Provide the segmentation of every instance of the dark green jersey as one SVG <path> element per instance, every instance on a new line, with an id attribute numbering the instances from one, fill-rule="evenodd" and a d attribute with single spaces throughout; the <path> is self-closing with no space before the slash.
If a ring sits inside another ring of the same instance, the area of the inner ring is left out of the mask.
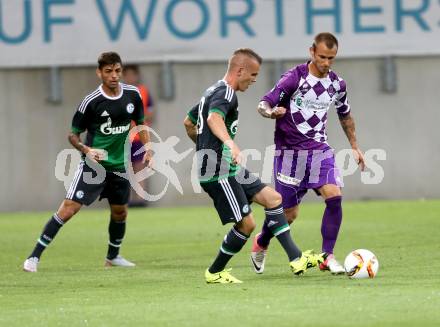
<path id="1" fill-rule="evenodd" d="M 213 112 L 220 114 L 223 118 L 228 132 L 231 138 L 234 139 L 237 129 L 239 112 L 238 111 L 238 101 L 235 92 L 224 80 L 220 80 L 206 90 L 198 105 L 189 111 L 188 116 L 194 123 L 197 118 L 197 136 L 196 147 L 198 159 L 199 179 L 201 183 L 215 181 L 222 178 L 236 175 L 240 167 L 232 163 L 232 156 L 229 148 L 212 133 L 207 123 L 208 115 Z"/>
<path id="2" fill-rule="evenodd" d="M 94 92 L 85 97 L 79 106 L 73 118 L 72 125 L 72 131 L 79 134 L 87 130 L 86 145 L 92 148 L 106 150 L 108 155 L 107 160 L 101 161 L 102 166 L 109 171 L 125 171 L 125 165 L 124 164 L 127 159 L 127 155 L 124 151 L 124 146 L 130 129 L 131 121 L 135 121 L 138 124 L 142 124 L 144 120 L 144 111 L 141 96 L 138 90 L 135 86 L 128 85 L 120 83 L 121 93 L 115 97 L 111 97 L 105 94 L 100 85 Z"/>

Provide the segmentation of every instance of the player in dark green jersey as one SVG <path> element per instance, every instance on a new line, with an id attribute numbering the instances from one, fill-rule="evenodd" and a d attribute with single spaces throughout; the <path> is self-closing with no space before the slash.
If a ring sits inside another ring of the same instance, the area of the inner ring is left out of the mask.
<path id="1" fill-rule="evenodd" d="M 102 83 L 96 90 L 84 98 L 74 115 L 69 140 L 73 147 L 82 153 L 83 159 L 80 163 L 66 196 L 56 213 L 49 219 L 31 254 L 24 262 L 23 269 L 28 272 L 36 272 L 42 253 L 51 242 L 61 227 L 81 209 L 82 205 L 89 205 L 98 198 L 107 198 L 110 206 L 109 239 L 108 251 L 105 261 L 106 266 L 118 266 L 131 267 L 136 265 L 119 255 L 119 250 L 125 234 L 128 201 L 130 189 L 130 182 L 119 173 L 125 173 L 125 162 L 130 159 L 124 149 L 125 143 L 129 133 L 131 121 L 139 125 L 144 125 L 144 114 L 141 96 L 137 87 L 120 83 L 122 72 L 122 62 L 120 56 L 114 52 L 107 52 L 100 55 L 96 72 Z M 151 152 L 147 148 L 149 141 L 148 131 L 144 130 L 139 133 L 141 140 L 145 146 L 144 163 L 149 164 L 151 157 Z M 81 141 L 80 136 L 82 132 L 87 132 L 85 145 Z"/>
<path id="2" fill-rule="evenodd" d="M 255 221 L 252 215 L 250 204 L 255 201 L 265 207 L 266 221 L 271 231 L 277 238 L 288 256 L 292 271 L 296 274 L 302 274 L 305 270 L 322 262 L 324 258 L 309 251 L 301 252 L 294 243 L 290 235 L 290 230 L 281 205 L 281 195 L 271 188 L 263 184 L 259 179 L 244 168 L 240 166 L 241 158 L 240 150 L 234 140 L 238 127 L 238 103 L 235 91 L 246 91 L 256 80 L 262 60 L 260 56 L 250 49 L 244 48 L 235 51 L 229 60 L 228 69 L 223 79 L 217 82 L 206 90 L 199 103 L 188 114 L 184 122 L 188 135 L 196 144 L 197 152 L 199 181 L 203 189 L 211 198 L 223 224 L 233 223 L 234 225 L 225 237 L 215 260 L 205 273 L 206 283 L 242 283 L 229 273 L 230 269 L 225 269 L 226 265 L 233 255 L 240 251 L 255 228 Z"/>

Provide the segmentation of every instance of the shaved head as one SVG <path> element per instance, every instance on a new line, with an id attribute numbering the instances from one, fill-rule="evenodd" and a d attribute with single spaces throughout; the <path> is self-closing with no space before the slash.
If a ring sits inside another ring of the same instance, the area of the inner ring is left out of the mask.
<path id="1" fill-rule="evenodd" d="M 316 48 L 318 44 L 323 43 L 321 42 L 325 43 L 326 47 L 329 49 L 333 49 L 334 47 L 338 48 L 338 41 L 336 37 L 332 34 L 327 32 L 322 32 L 324 33 L 320 33 L 315 36 L 314 41 L 312 45 L 313 48 Z"/>
<path id="2" fill-rule="evenodd" d="M 228 62 L 228 68 L 224 80 L 231 85 L 234 90 L 238 90 L 243 92 L 248 89 L 248 87 L 256 81 L 262 61 L 262 59 L 256 52 L 251 49 L 247 48 L 240 48 L 235 50 Z"/>
<path id="3" fill-rule="evenodd" d="M 248 63 L 251 61 L 256 61 L 260 66 L 262 63 L 262 59 L 256 52 L 249 48 L 240 48 L 236 50 L 235 50 L 233 54 L 230 58 L 228 64 L 228 72 L 233 71 L 240 68 L 241 67 L 247 67 Z"/>

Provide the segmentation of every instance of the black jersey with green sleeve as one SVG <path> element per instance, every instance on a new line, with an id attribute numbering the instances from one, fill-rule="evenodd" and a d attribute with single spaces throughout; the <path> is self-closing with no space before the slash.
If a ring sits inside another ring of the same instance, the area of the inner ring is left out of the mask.
<path id="1" fill-rule="evenodd" d="M 197 107 L 197 138 L 196 145 L 198 164 L 199 179 L 200 183 L 213 182 L 227 177 L 236 175 L 241 167 L 232 163 L 232 158 L 230 149 L 219 139 L 211 131 L 207 123 L 207 119 L 210 113 L 216 112 L 223 117 L 229 136 L 234 139 L 237 129 L 239 112 L 238 109 L 238 101 L 235 92 L 224 80 L 220 80 L 206 90 Z M 188 113 L 194 116 L 194 108 Z"/>
<path id="2" fill-rule="evenodd" d="M 142 101 L 139 90 L 134 86 L 120 83 L 121 92 L 118 96 L 112 97 L 105 94 L 101 85 L 93 92 L 84 98 L 73 117 L 71 129 L 73 133 L 80 134 L 87 131 L 86 141 L 85 144 L 92 148 L 105 150 L 107 153 L 107 159 L 100 162 L 105 169 L 109 171 L 125 171 L 125 161 L 128 157 L 124 150 L 124 145 L 130 129 L 131 121 L 141 125 L 144 121 L 144 113 Z"/>

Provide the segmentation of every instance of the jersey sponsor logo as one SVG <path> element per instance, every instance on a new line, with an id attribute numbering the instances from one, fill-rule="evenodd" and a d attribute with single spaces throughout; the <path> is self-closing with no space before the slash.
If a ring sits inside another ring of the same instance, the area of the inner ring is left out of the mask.
<path id="1" fill-rule="evenodd" d="M 109 113 L 105 110 L 104 110 L 101 115 L 101 117 L 105 117 L 109 116 Z"/>
<path id="2" fill-rule="evenodd" d="M 109 117 L 106 123 L 103 123 L 100 128 L 101 133 L 105 135 L 113 135 L 120 134 L 124 133 L 128 131 L 130 127 L 130 124 L 128 124 L 124 126 L 120 126 L 112 127 L 112 121 L 110 117 Z"/>
<path id="3" fill-rule="evenodd" d="M 302 108 L 303 101 L 302 98 L 298 97 L 295 99 L 295 103 L 297 107 Z"/>
<path id="4" fill-rule="evenodd" d="M 76 198 L 81 199 L 84 197 L 84 192 L 81 190 L 80 190 L 76 192 Z"/>
<path id="5" fill-rule="evenodd" d="M 286 184 L 297 186 L 298 185 L 301 183 L 301 180 L 293 177 L 282 174 L 279 171 L 277 174 L 277 180 Z"/>
<path id="6" fill-rule="evenodd" d="M 294 99 L 294 103 L 296 107 L 300 109 L 304 109 L 308 108 L 309 109 L 318 111 L 327 110 L 331 104 L 333 100 L 331 99 L 327 101 L 318 101 L 313 99 L 303 98 L 299 96 L 298 96 Z"/>
<path id="7" fill-rule="evenodd" d="M 237 132 L 238 126 L 238 120 L 236 120 L 231 124 L 230 129 L 231 132 L 234 136 Z"/>
<path id="8" fill-rule="evenodd" d="M 134 112 L 134 105 L 131 103 L 129 103 L 126 107 L 127 112 L 130 114 Z"/>

